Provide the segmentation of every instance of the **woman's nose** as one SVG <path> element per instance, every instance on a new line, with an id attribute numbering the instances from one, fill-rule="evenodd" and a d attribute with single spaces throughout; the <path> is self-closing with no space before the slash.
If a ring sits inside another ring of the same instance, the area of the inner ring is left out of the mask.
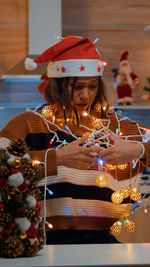
<path id="1" fill-rule="evenodd" d="M 82 99 L 88 99 L 89 98 L 89 94 L 87 89 L 85 89 L 81 91 L 79 97 L 80 95 L 80 99 L 84 100 Z"/>

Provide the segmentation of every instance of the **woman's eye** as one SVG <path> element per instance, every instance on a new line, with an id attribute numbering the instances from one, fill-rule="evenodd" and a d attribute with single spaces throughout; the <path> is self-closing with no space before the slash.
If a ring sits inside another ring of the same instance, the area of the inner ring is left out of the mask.
<path id="1" fill-rule="evenodd" d="M 90 89 L 94 89 L 98 86 L 96 85 L 90 85 L 89 87 Z"/>
<path id="2" fill-rule="evenodd" d="M 82 88 L 82 86 L 75 86 L 74 89 L 77 90 L 81 90 Z"/>

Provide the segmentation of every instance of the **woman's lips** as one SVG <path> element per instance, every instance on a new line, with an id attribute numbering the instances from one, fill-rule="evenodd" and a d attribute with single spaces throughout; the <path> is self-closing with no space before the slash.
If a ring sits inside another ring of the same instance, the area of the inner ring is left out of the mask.
<path id="1" fill-rule="evenodd" d="M 81 108 L 85 108 L 89 105 L 87 104 L 77 104 L 77 107 Z"/>

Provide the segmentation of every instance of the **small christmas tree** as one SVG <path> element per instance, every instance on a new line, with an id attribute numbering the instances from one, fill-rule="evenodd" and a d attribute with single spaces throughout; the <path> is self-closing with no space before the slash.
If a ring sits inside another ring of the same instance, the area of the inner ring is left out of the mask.
<path id="1" fill-rule="evenodd" d="M 37 169 L 32 165 L 31 154 L 23 139 L 18 140 L 14 141 L 5 149 L 0 148 L 0 257 L 8 257 L 35 256 L 40 249 L 42 248 L 44 243 L 43 222 L 40 216 L 40 205 L 38 201 L 39 199 L 40 193 L 37 185 L 40 179 Z"/>

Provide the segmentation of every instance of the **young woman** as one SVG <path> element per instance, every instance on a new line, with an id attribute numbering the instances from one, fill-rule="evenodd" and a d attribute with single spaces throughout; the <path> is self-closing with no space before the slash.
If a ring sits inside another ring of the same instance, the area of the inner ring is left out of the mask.
<path id="1" fill-rule="evenodd" d="M 39 109 L 29 111 L 17 116 L 6 125 L 0 134 L 0 146 L 5 147 L 9 144 L 10 140 L 24 138 L 27 144 L 32 151 L 35 159 L 39 161 L 39 168 L 43 179 L 39 185 L 44 193 L 45 183 L 47 188 L 46 201 L 46 205 L 47 223 L 49 227 L 47 230 L 47 244 L 66 244 L 89 243 L 111 243 L 118 242 L 110 232 L 111 226 L 122 217 L 126 218 L 129 213 L 132 206 L 130 197 L 123 197 L 121 205 L 111 201 L 111 197 L 114 192 L 125 186 L 126 190 L 130 185 L 130 189 L 138 187 L 143 164 L 150 167 L 150 142 L 144 143 L 145 132 L 145 128 L 130 120 L 119 115 L 112 109 L 108 107 L 108 101 L 106 97 L 102 80 L 102 76 L 104 64 L 100 55 L 92 41 L 87 38 L 83 38 L 74 36 L 68 36 L 50 48 L 33 61 L 29 59 L 25 60 L 27 69 L 34 69 L 37 63 L 49 61 L 47 73 L 49 79 L 45 87 L 44 94 L 48 104 Z M 102 184 L 99 177 L 103 179 L 105 184 Z M 43 206 L 45 202 L 43 198 L 41 205 Z M 122 139 L 119 135 L 119 132 L 123 134 Z M 133 169 L 133 159 L 136 164 Z"/>

